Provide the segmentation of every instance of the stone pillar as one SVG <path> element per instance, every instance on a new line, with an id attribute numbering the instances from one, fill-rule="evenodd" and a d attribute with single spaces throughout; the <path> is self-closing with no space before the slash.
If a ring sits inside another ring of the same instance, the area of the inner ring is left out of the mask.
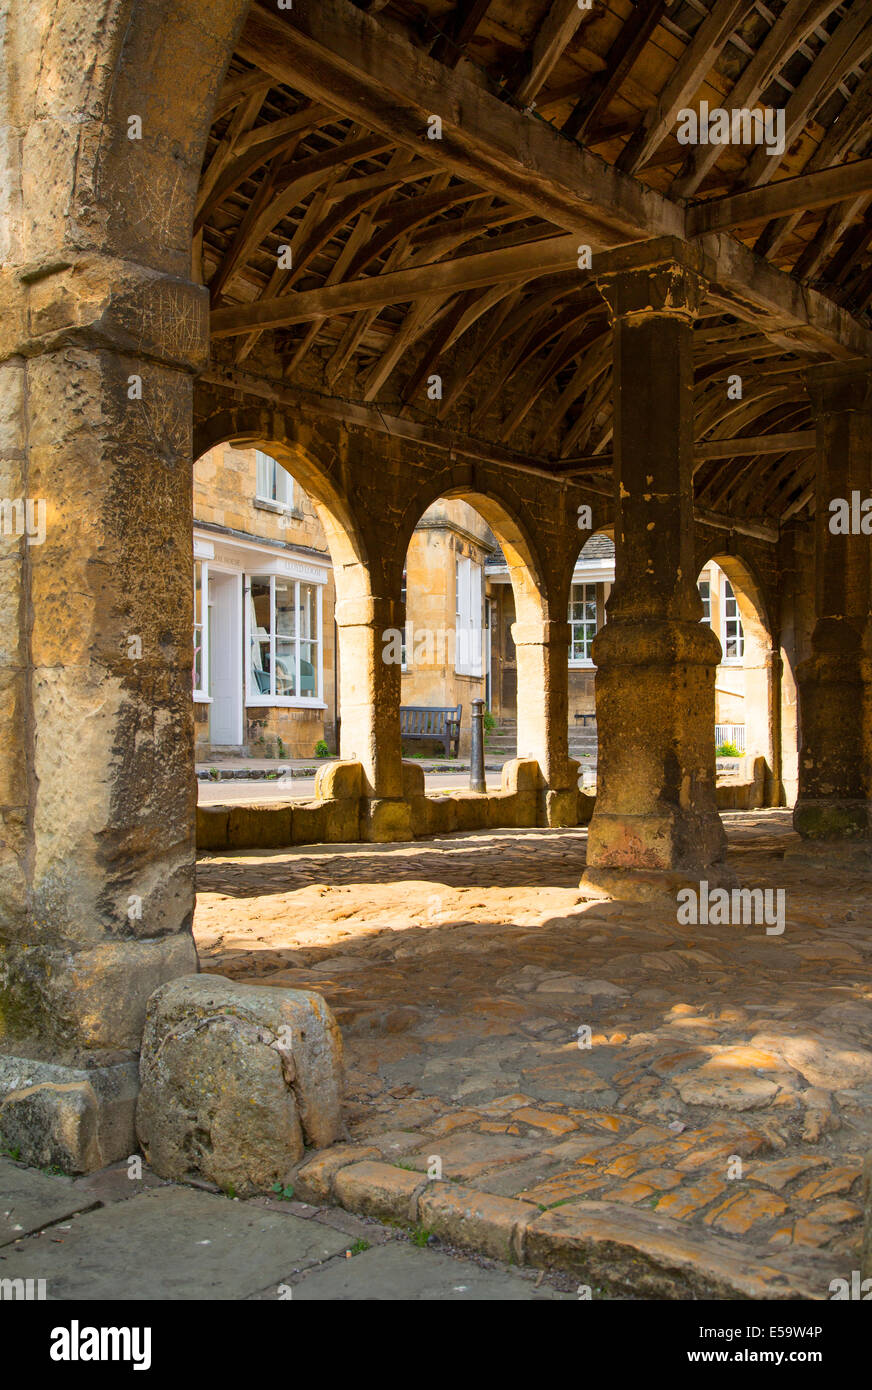
<path id="1" fill-rule="evenodd" d="M 538 761 L 541 776 L 539 822 L 551 826 L 577 825 L 577 764 L 568 754 L 568 662 L 570 631 L 567 621 L 520 621 L 513 624 L 512 633 L 516 648 L 518 677 L 517 694 L 518 737 L 517 756 Z"/>
<path id="2" fill-rule="evenodd" d="M 133 1150 L 137 1059 L 148 995 L 166 980 L 198 969 L 192 934 L 196 787 L 193 775 L 192 646 L 192 370 L 206 364 L 208 298 L 205 291 L 170 275 L 96 254 L 5 275 L 0 375 L 0 495 L 32 502 L 30 534 L 0 536 L 0 648 L 3 726 L 0 797 L 0 1134 L 27 1159 L 83 1170 L 125 1156 Z"/>
<path id="3" fill-rule="evenodd" d="M 340 649 L 341 758 L 359 760 L 363 769 L 364 795 L 361 812 L 361 838 L 372 841 L 412 840 L 411 809 L 403 797 L 403 773 L 399 718 L 401 691 L 401 670 L 396 641 L 390 637 L 402 629 L 404 618 L 399 599 L 370 596 L 337 601 L 336 612 Z"/>
<path id="4" fill-rule="evenodd" d="M 867 361 L 821 365 L 804 374 L 816 419 L 817 449 L 815 532 L 815 620 L 811 656 L 797 667 L 800 713 L 799 793 L 794 812 L 794 826 L 804 838 L 815 841 L 868 841 L 870 830 L 869 804 L 872 757 L 872 631 L 870 627 L 870 539 L 860 528 L 869 515 L 859 511 L 859 503 L 872 495 L 872 365 Z M 851 529 L 843 533 L 829 504 L 843 498 Z M 852 493 L 859 494 L 852 509 Z"/>
<path id="5" fill-rule="evenodd" d="M 766 770 L 762 806 L 779 806 L 783 804 L 783 795 L 781 775 L 781 685 L 782 663 L 780 651 L 767 646 L 755 653 L 751 663 L 745 665 L 746 754 L 749 761 L 745 766 L 752 767 L 754 758 L 760 756 L 765 760 Z M 748 652 L 748 635 L 746 630 L 746 657 Z"/>
<path id="6" fill-rule="evenodd" d="M 621 897 L 644 897 L 671 891 L 680 877 L 722 884 L 730 878 L 724 867 L 725 837 L 716 806 L 714 736 L 716 671 L 721 647 L 708 626 L 701 623 L 702 607 L 696 584 L 693 508 L 693 392 L 692 323 L 704 296 L 704 280 L 677 245 L 673 256 L 604 278 L 599 285 L 611 311 L 614 328 L 615 511 L 616 579 L 607 607 L 607 621 L 594 640 L 599 741 L 597 799 L 589 831 L 587 869 L 582 884 Z"/>

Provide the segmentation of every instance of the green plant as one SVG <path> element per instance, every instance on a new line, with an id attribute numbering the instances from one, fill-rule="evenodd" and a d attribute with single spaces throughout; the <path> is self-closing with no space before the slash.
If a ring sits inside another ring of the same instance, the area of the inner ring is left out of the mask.
<path id="1" fill-rule="evenodd" d="M 292 1184 L 283 1185 L 281 1182 L 276 1182 L 272 1187 L 272 1191 L 282 1200 L 288 1201 L 293 1199 L 295 1190 Z"/>
<path id="2" fill-rule="evenodd" d="M 349 1249 L 348 1253 L 352 1256 L 363 1253 L 370 1248 L 370 1243 L 362 1238 L 357 1238 Z"/>
<path id="3" fill-rule="evenodd" d="M 330 756 L 330 752 L 327 744 L 324 739 L 319 739 L 316 743 L 313 756 L 320 758 L 326 758 Z"/>
<path id="4" fill-rule="evenodd" d="M 0 1137 L 0 1157 L 5 1157 L 16 1161 L 20 1161 L 21 1151 L 19 1147 L 6 1146 Z"/>
<path id="5" fill-rule="evenodd" d="M 280 736 L 277 736 L 276 742 L 277 752 L 277 757 L 281 759 L 286 757 L 285 747 L 283 741 Z"/>
<path id="6" fill-rule="evenodd" d="M 236 1198 L 236 1190 L 234 1184 L 228 1184 L 223 1190 L 226 1197 L 232 1200 Z"/>
<path id="7" fill-rule="evenodd" d="M 732 742 L 728 741 L 724 741 L 716 747 L 716 756 L 721 757 L 741 757 L 741 750 Z"/>
<path id="8" fill-rule="evenodd" d="M 410 1233 L 410 1240 L 412 1244 L 420 1248 L 426 1247 L 433 1233 L 430 1229 L 422 1226 L 416 1226 Z"/>
<path id="9" fill-rule="evenodd" d="M 496 726 L 496 719 L 489 709 L 485 709 L 483 713 L 483 725 L 486 736 L 490 734 Z"/>

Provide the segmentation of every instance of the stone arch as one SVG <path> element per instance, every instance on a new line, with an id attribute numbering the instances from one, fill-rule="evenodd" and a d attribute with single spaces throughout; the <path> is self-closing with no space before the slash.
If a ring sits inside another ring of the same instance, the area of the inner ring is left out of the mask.
<path id="1" fill-rule="evenodd" d="M 322 430 L 270 406 L 221 407 L 199 417 L 195 433 L 196 457 L 224 441 L 243 447 L 261 447 L 275 457 L 294 476 L 310 496 L 324 529 L 333 565 L 336 594 L 335 618 L 338 638 L 340 757 L 362 763 L 365 789 L 370 799 L 393 801 L 403 796 L 399 723 L 391 714 L 399 702 L 399 671 L 386 666 L 382 660 L 385 633 L 398 625 L 399 592 L 395 600 L 382 592 L 382 581 L 370 563 L 366 517 L 354 514 L 357 507 L 365 508 L 368 498 L 349 497 L 340 480 L 346 470 L 340 453 L 347 443 L 347 436 L 340 432 L 335 443 Z"/>
<path id="2" fill-rule="evenodd" d="M 194 460 L 198 459 L 209 449 L 229 442 L 241 448 L 263 448 L 279 461 L 310 496 L 325 532 L 334 569 L 338 601 L 371 596 L 372 588 L 365 536 L 355 517 L 353 506 L 336 480 L 338 470 L 336 454 L 322 437 L 290 416 L 267 406 L 225 408 L 196 422 L 194 434 Z"/>
<path id="3" fill-rule="evenodd" d="M 783 800 L 781 780 L 782 753 L 781 702 L 781 659 L 763 587 L 752 561 L 733 550 L 726 553 L 714 543 L 706 548 L 700 571 L 710 562 L 717 564 L 731 584 L 740 614 L 744 636 L 742 696 L 744 713 L 746 766 L 751 770 L 755 759 L 762 757 L 766 765 L 762 799 L 764 805 L 781 805 Z M 728 693 L 716 686 L 716 694 L 724 698 Z"/>
<path id="4" fill-rule="evenodd" d="M 416 524 L 431 506 L 441 498 L 461 500 L 475 509 L 497 537 L 508 566 L 514 610 L 511 632 L 516 668 L 517 752 L 537 760 L 547 783 L 559 775 L 561 787 L 568 780 L 566 725 L 565 612 L 555 626 L 553 615 L 554 578 L 548 574 L 540 549 L 532 537 L 533 521 L 526 503 L 502 478 L 483 478 L 480 471 L 470 470 L 468 480 L 460 480 L 456 467 L 440 488 L 438 477 L 409 500 L 405 511 L 402 534 L 405 554 Z"/>
<path id="5" fill-rule="evenodd" d="M 440 479 L 438 475 L 426 489 L 420 489 L 406 503 L 399 529 L 400 538 L 399 553 L 404 557 L 414 530 L 423 514 L 441 498 L 464 500 L 479 513 L 498 539 L 508 564 L 519 621 L 543 621 L 549 614 L 551 587 L 539 548 L 533 538 L 531 521 L 524 500 L 501 480 L 483 479 L 470 471 L 468 481 L 458 481 L 455 468 Z"/>
<path id="6" fill-rule="evenodd" d="M 614 522 L 604 522 L 595 529 L 580 536 L 580 543 L 572 561 L 572 567 L 567 584 L 567 609 L 570 625 L 568 718 L 570 729 L 569 737 L 572 755 L 581 760 L 581 774 L 590 773 L 593 765 L 589 760 L 596 750 L 595 735 L 590 729 L 589 718 L 593 714 L 595 726 L 597 685 L 595 665 L 587 668 L 575 659 L 573 640 L 572 589 L 579 560 L 596 560 L 597 540 L 604 536 L 614 545 Z M 605 579 L 603 572 L 609 567 L 606 558 L 594 569 L 589 580 L 596 588 L 596 632 L 605 625 L 608 601 L 614 581 Z"/>

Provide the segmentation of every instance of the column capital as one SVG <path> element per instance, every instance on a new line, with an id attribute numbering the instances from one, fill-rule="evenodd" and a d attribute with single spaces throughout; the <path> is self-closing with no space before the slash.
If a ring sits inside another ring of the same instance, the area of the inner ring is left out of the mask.
<path id="1" fill-rule="evenodd" d="M 676 317 L 693 322 L 704 300 L 708 284 L 706 259 L 697 247 L 683 243 L 673 238 L 662 238 L 626 248 L 627 254 L 615 259 L 619 264 L 596 277 L 597 287 L 608 305 L 611 320 L 638 320 L 653 317 Z"/>
<path id="2" fill-rule="evenodd" d="M 31 358 L 69 347 L 126 354 L 191 373 L 203 371 L 209 360 L 208 290 L 185 279 L 114 257 L 92 254 L 77 258 L 4 270 L 0 275 L 0 361 L 16 356 Z"/>
<path id="3" fill-rule="evenodd" d="M 841 414 L 872 409 L 872 358 L 859 358 L 841 362 L 828 362 L 807 368 L 802 374 L 804 386 L 811 400 L 814 413 L 819 416 Z"/>

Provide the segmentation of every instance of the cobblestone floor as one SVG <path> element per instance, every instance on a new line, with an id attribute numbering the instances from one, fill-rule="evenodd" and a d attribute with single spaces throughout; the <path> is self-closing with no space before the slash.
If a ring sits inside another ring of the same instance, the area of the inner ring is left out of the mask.
<path id="1" fill-rule="evenodd" d="M 200 860 L 196 935 L 204 969 L 253 983 L 316 989 L 326 997 L 342 1026 L 346 1048 L 349 1135 L 362 1149 L 423 1173 L 436 1155 L 444 1176 L 495 1194 L 520 1196 L 545 1208 L 590 1200 L 657 1212 L 698 1241 L 707 1234 L 736 1243 L 765 1293 L 768 1281 L 787 1272 L 797 1293 L 826 1298 L 829 1280 L 859 1267 L 861 1162 L 872 1149 L 872 938 L 867 879 L 782 859 L 798 842 L 786 811 L 725 814 L 733 865 L 743 885 L 786 890 L 786 930 L 771 936 L 762 926 L 680 926 L 675 914 L 649 907 L 583 902 L 577 886 L 584 860 L 585 831 L 501 830 L 398 845 L 351 845 L 205 856 Z M 583 1028 L 590 1028 L 590 1047 L 578 1046 Z"/>

